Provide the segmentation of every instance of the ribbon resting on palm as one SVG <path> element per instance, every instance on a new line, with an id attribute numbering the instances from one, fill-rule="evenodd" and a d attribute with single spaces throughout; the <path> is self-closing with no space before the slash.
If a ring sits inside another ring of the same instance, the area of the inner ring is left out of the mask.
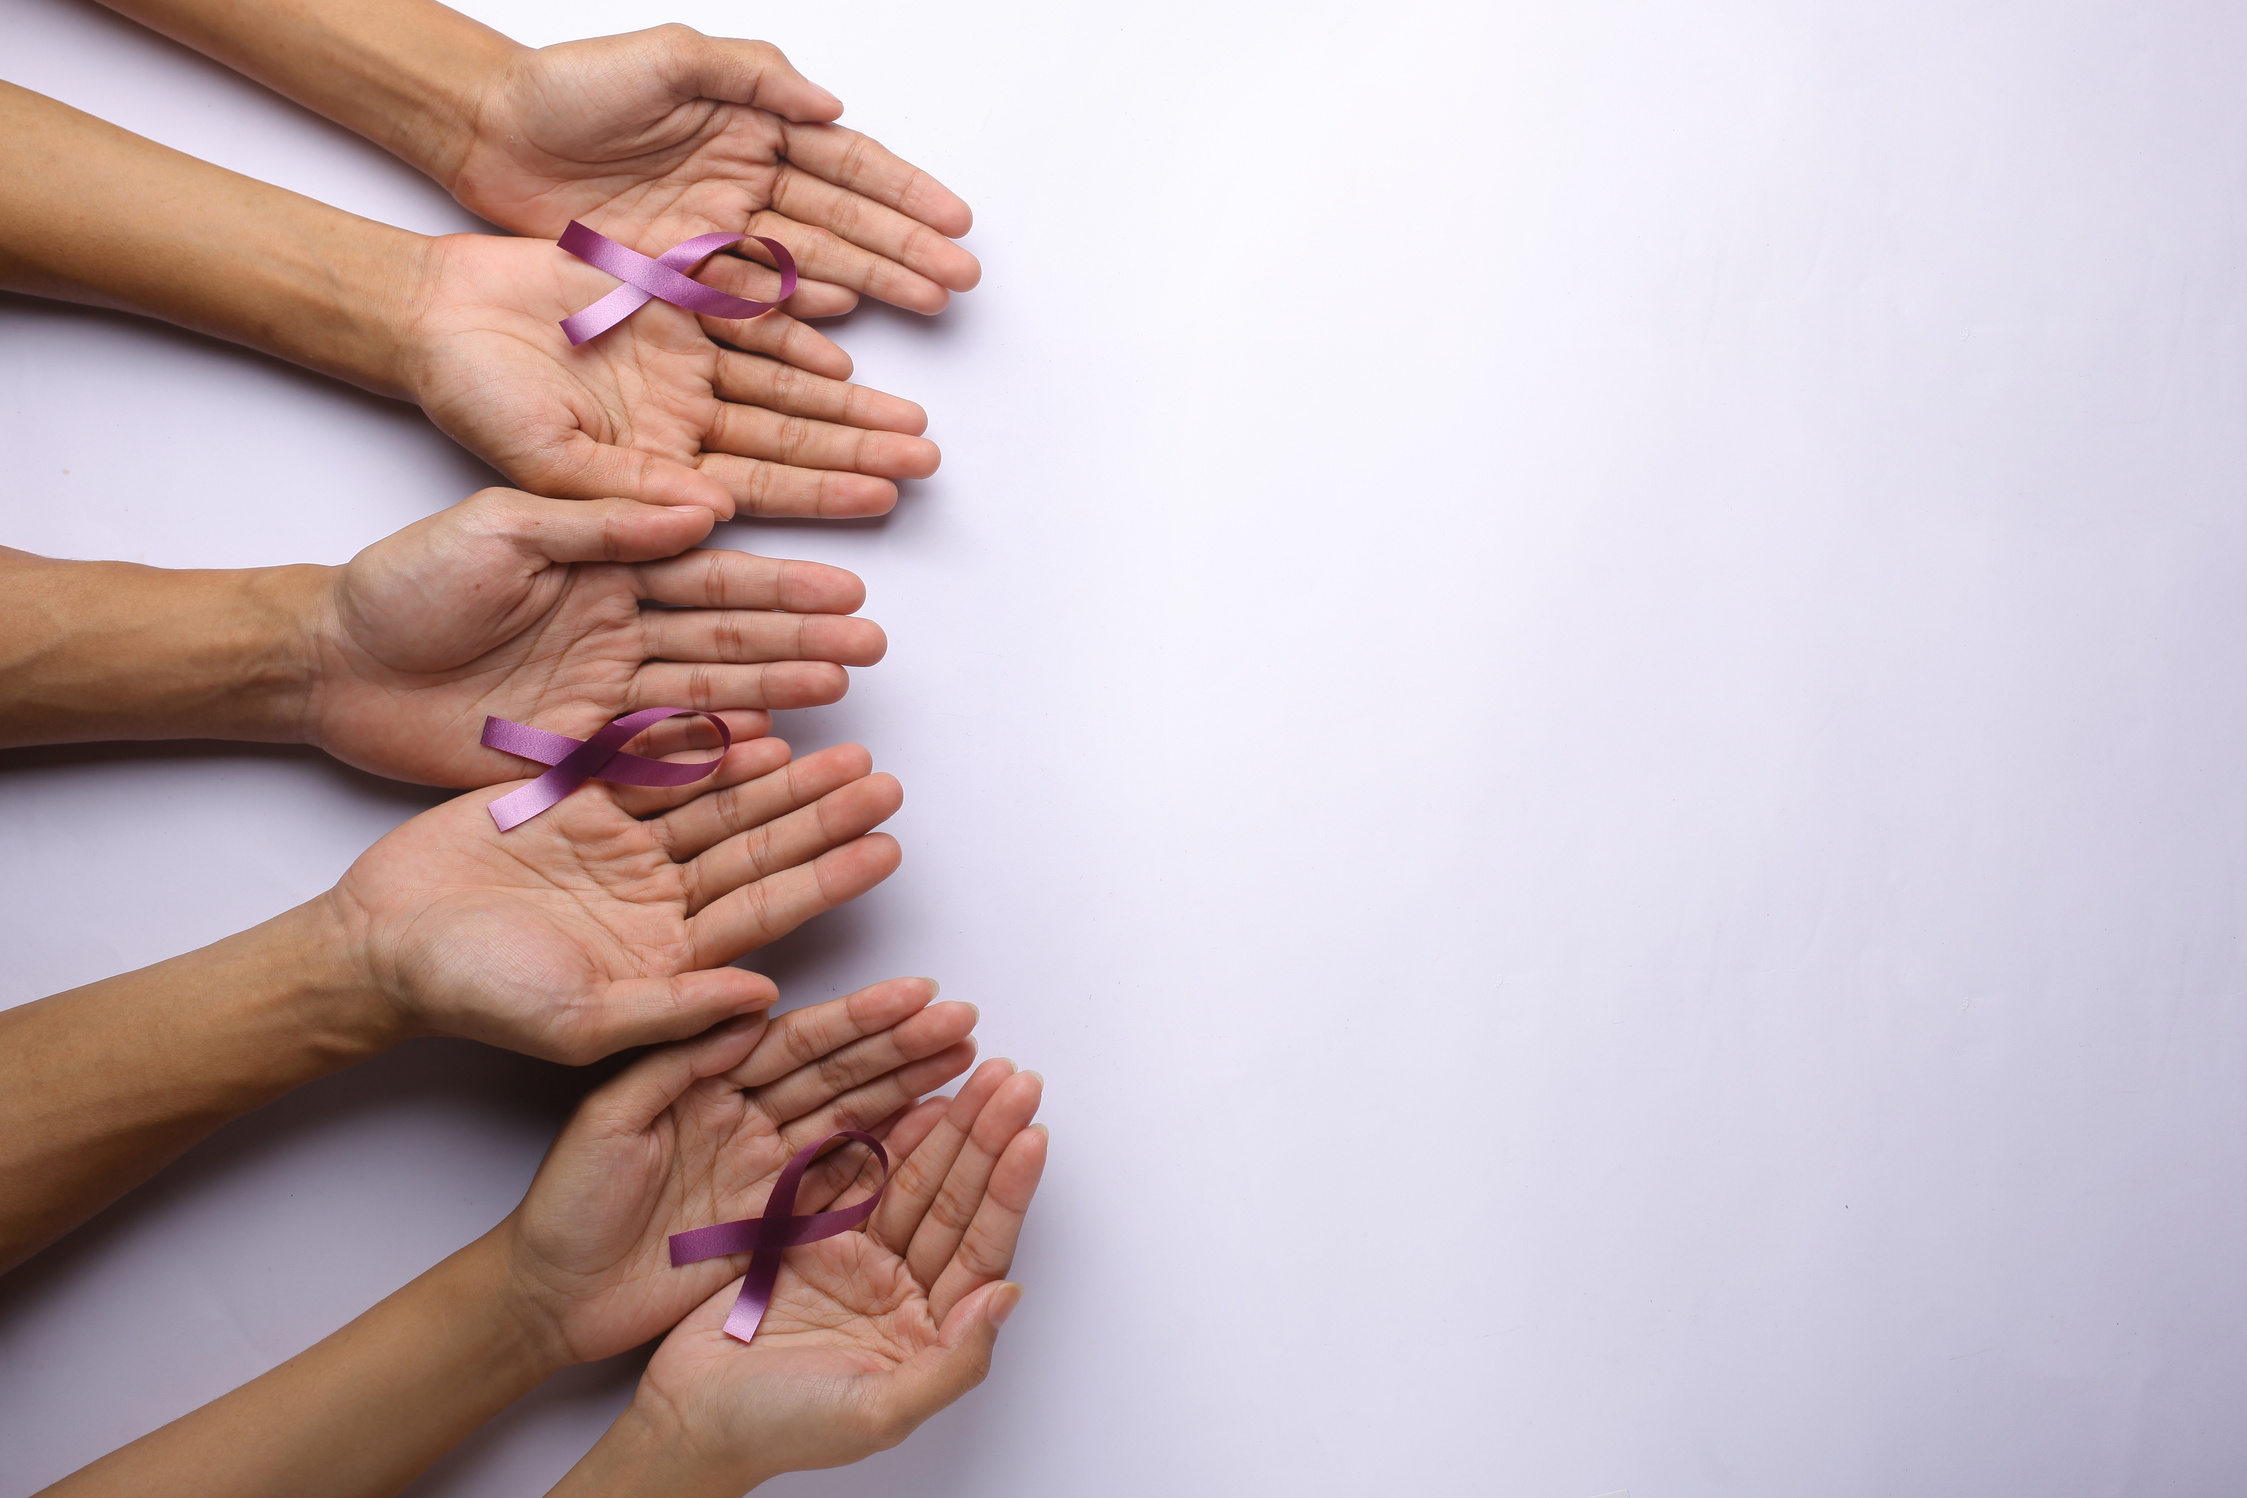
<path id="1" fill-rule="evenodd" d="M 720 718 L 693 710 L 657 706 L 622 716 L 583 741 L 510 721 L 486 717 L 481 744 L 553 767 L 530 783 L 492 802 L 487 809 L 503 833 L 549 809 L 590 778 L 648 787 L 687 785 L 714 773 L 732 744 L 730 731 Z M 717 728 L 722 742 L 718 758 L 700 763 L 674 763 L 623 752 L 622 745 L 656 722 L 675 716 L 702 716 Z"/>
<path id="2" fill-rule="evenodd" d="M 869 1221 L 888 1183 L 888 1155 L 873 1135 L 848 1129 L 816 1141 L 793 1156 L 775 1180 L 763 1215 L 678 1233 L 667 1239 L 673 1268 L 716 1257 L 749 1251 L 752 1257 L 739 1294 L 723 1327 L 726 1333 L 747 1344 L 754 1336 L 770 1303 L 785 1249 L 840 1235 Z M 792 1215 L 803 1173 L 823 1149 L 839 1140 L 857 1142 L 870 1148 L 882 1167 L 883 1178 L 870 1197 L 847 1208 L 804 1216 Z"/>
<path id="3" fill-rule="evenodd" d="M 650 300 L 659 298 L 694 313 L 729 319 L 755 318 L 778 307 L 797 288 L 797 267 L 789 250 L 778 241 L 761 236 L 715 233 L 688 239 L 652 259 L 572 220 L 558 240 L 560 248 L 626 283 L 560 322 L 573 347 L 582 344 L 613 327 Z M 686 273 L 721 248 L 752 237 L 772 254 L 783 279 L 778 297 L 770 303 L 733 297 L 694 280 Z"/>

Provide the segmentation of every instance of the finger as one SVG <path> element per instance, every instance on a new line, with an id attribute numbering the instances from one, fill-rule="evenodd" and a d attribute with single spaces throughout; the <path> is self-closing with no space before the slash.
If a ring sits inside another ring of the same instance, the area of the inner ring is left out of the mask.
<path id="1" fill-rule="evenodd" d="M 556 500 L 504 488 L 489 488 L 469 497 L 445 513 L 441 519 L 460 533 L 489 535 L 506 541 L 522 558 L 539 562 L 640 562 L 675 556 L 705 538 L 716 519 L 707 507 L 650 505 L 627 499 Z"/>
<path id="2" fill-rule="evenodd" d="M 690 803 L 698 798 L 752 782 L 786 767 L 791 751 L 785 741 L 770 737 L 749 737 L 737 731 L 735 742 L 709 777 L 681 786 L 635 786 L 611 783 L 607 786 L 617 805 L 635 817 L 646 818 Z M 657 725 L 642 737 L 652 739 L 675 722 L 695 724 L 708 734 L 709 730 L 699 719 L 683 719 Z M 671 760 L 693 757 L 681 749 L 646 755 Z M 730 728 L 743 714 L 722 713 Z M 660 843 L 665 833 L 660 821 L 654 827 Z M 680 729 L 683 738 L 692 730 Z"/>
<path id="3" fill-rule="evenodd" d="M 750 1091 L 774 1082 L 836 1050 L 895 1025 L 926 1008 L 937 996 L 940 987 L 932 978 L 904 977 L 879 982 L 844 996 L 774 1017 L 758 1047 L 726 1075 L 730 1084 Z"/>
<path id="4" fill-rule="evenodd" d="M 910 1154 L 899 1154 L 890 1189 L 867 1229 L 877 1240 L 903 1258 L 969 1137 L 974 1121 L 1001 1085 L 1017 1073 L 1013 1062 L 996 1058 L 982 1065 L 933 1125 L 925 1139 Z"/>
<path id="5" fill-rule="evenodd" d="M 878 773 L 850 782 L 805 808 L 730 837 L 682 868 L 690 916 L 741 887 L 808 864 L 819 855 L 864 836 L 896 813 L 902 803 L 902 788 L 893 776 Z"/>
<path id="6" fill-rule="evenodd" d="M 751 216 L 749 233 L 777 239 L 788 246 L 805 280 L 834 283 L 907 309 L 927 314 L 939 313 L 951 297 L 945 286 L 907 267 L 864 248 L 816 224 L 805 223 L 783 212 L 767 209 Z M 811 180 L 795 174 L 798 181 Z M 799 308 L 799 315 L 812 315 Z"/>
<path id="7" fill-rule="evenodd" d="M 945 1116 L 953 1101 L 950 1097 L 938 1095 L 911 1106 L 897 1115 L 887 1128 L 877 1132 L 888 1148 L 891 1160 L 897 1162 L 907 1158 L 921 1146 Z"/>
<path id="8" fill-rule="evenodd" d="M 819 856 L 815 861 L 754 882 L 727 894 L 691 918 L 688 932 L 698 967 L 715 967 L 732 961 L 768 943 L 815 916 L 866 892 L 894 872 L 902 859 L 896 840 L 885 834 L 873 833 Z"/>
<path id="9" fill-rule="evenodd" d="M 972 228 L 972 211 L 964 201 L 929 174 L 896 156 L 867 136 L 840 126 L 804 125 L 783 128 L 784 155 L 791 163 L 837 186 L 854 191 L 956 240 Z"/>
<path id="10" fill-rule="evenodd" d="M 710 510 L 721 519 L 731 519 L 736 511 L 733 494 L 721 480 L 679 461 L 595 441 L 583 432 L 574 432 L 554 445 L 501 464 L 510 477 L 524 486 L 558 499 L 593 499 L 621 497 L 659 506 L 696 505 Z"/>
<path id="11" fill-rule="evenodd" d="M 964 1139 L 903 1256 L 919 1284 L 932 1287 L 962 1247 L 971 1224 L 983 1206 L 999 1159 L 1033 1120 L 1042 1094 L 1042 1079 L 1035 1073 L 1017 1072 L 1003 1079 L 979 1112 L 966 1122 Z M 1004 1262 L 991 1268 L 984 1278 L 998 1277 L 1008 1267 Z M 957 1105 L 950 1120 L 960 1121 Z"/>
<path id="12" fill-rule="evenodd" d="M 852 472 L 796 468 L 764 460 L 745 458 L 721 452 L 705 452 L 698 457 L 698 473 L 724 486 L 738 513 L 767 517 L 854 518 L 883 514 L 894 508 L 898 495 L 896 484 L 887 478 Z"/>
<path id="13" fill-rule="evenodd" d="M 918 404 L 900 397 L 754 355 L 721 351 L 713 387 L 724 400 L 863 430 L 881 430 L 919 437 L 926 431 L 927 414 Z"/>
<path id="14" fill-rule="evenodd" d="M 624 696 L 632 707 L 683 705 L 704 711 L 753 709 L 768 710 L 824 705 L 840 700 L 848 690 L 848 672 L 828 662 L 793 661 L 750 666 L 703 663 L 650 662 L 637 669 Z"/>
<path id="15" fill-rule="evenodd" d="M 702 608 L 784 610 L 793 613 L 852 614 L 865 603 L 865 586 L 856 575 L 840 568 L 812 562 L 770 559 L 732 550 L 710 547 L 635 568 L 642 598 L 659 603 Z"/>
<path id="16" fill-rule="evenodd" d="M 800 280 L 796 291 L 781 308 L 751 318 L 733 319 L 700 315 L 703 332 L 723 350 L 739 350 L 831 379 L 848 380 L 854 362 L 837 344 L 802 319 L 839 316 L 856 308 L 857 293 L 828 283 Z M 781 283 L 777 270 L 739 254 L 721 253 L 712 257 L 695 276 L 721 292 L 753 301 L 770 302 L 778 295 Z"/>
<path id="17" fill-rule="evenodd" d="M 700 97 L 751 105 L 792 121 L 831 121 L 841 114 L 844 105 L 834 94 L 803 77 L 777 48 L 766 42 L 707 37 L 682 25 L 660 29 L 676 33 L 669 40 L 679 64 L 672 75 L 675 84 L 693 90 L 683 98 Z"/>
<path id="18" fill-rule="evenodd" d="M 871 430 L 781 413 L 752 405 L 720 401 L 702 441 L 705 450 L 803 468 L 873 475 L 886 478 L 924 478 L 936 472 L 941 451 L 928 439 L 885 430 Z"/>
<path id="19" fill-rule="evenodd" d="M 1002 1153 L 991 1176 L 986 1193 L 960 1243 L 929 1290 L 931 1314 L 942 1320 L 956 1303 L 982 1285 L 1010 1273 L 1026 1214 L 1044 1169 L 1050 1140 L 1043 1125 L 1030 1125 L 1017 1134 Z"/>
<path id="20" fill-rule="evenodd" d="M 974 1005 L 957 1002 L 931 1003 L 882 1028 L 858 1036 L 813 1057 L 785 1075 L 753 1090 L 757 1107 L 783 1126 L 831 1104 L 838 1098 L 914 1063 L 948 1050 L 971 1035 L 979 1017 Z M 917 1092 L 876 1113 L 858 1112 L 862 1120 L 879 1121 L 918 1098 Z"/>
<path id="21" fill-rule="evenodd" d="M 732 777 L 730 764 L 708 782 L 701 783 L 652 829 L 659 842 L 676 861 L 684 863 L 739 833 L 815 804 L 820 798 L 872 773 L 871 756 L 861 745 L 848 744 L 829 747 L 796 760 L 777 762 L 753 779 Z"/>
<path id="22" fill-rule="evenodd" d="M 652 1051 L 614 1078 L 589 1094 L 569 1126 L 571 1130 L 594 1130 L 604 1135 L 633 1136 L 645 1130 L 697 1080 L 725 1074 L 741 1064 L 759 1043 L 770 1023 L 763 1007 L 751 1013 L 726 1020 L 693 1039 Z M 767 981 L 765 986 L 775 1002 L 779 993 Z"/>
<path id="23" fill-rule="evenodd" d="M 881 1075 L 842 1094 L 781 1126 L 780 1136 L 792 1151 L 839 1131 L 865 1128 L 963 1074 L 974 1062 L 977 1047 L 972 1035 Z M 846 1159 L 836 1162 L 850 1167 L 841 1178 L 847 1181 L 865 1162 Z"/>
<path id="24" fill-rule="evenodd" d="M 674 663 L 709 662 L 735 664 L 813 661 L 864 667 L 877 663 L 886 652 L 886 635 L 874 621 L 845 615 L 785 613 L 777 610 L 646 610 L 642 616 L 643 648 L 651 658 Z"/>
<path id="25" fill-rule="evenodd" d="M 1004 1281 L 962 1301 L 942 1324 L 939 1341 L 908 1358 L 880 1383 L 877 1419 L 885 1440 L 901 1440 L 922 1423 L 980 1384 L 986 1378 L 1001 1325 L 1013 1312 L 1021 1299 L 1021 1286 Z"/>
<path id="26" fill-rule="evenodd" d="M 676 1040 L 700 1033 L 735 1016 L 763 1010 L 778 998 L 770 978 L 728 967 L 716 966 L 671 976 L 618 980 L 594 991 L 591 999 L 557 1018 L 551 1045 L 537 1054 L 580 1066 L 630 1047 Z"/>
<path id="27" fill-rule="evenodd" d="M 844 187 L 790 163 L 782 164 L 771 189 L 772 206 L 788 217 L 832 232 L 854 245 L 952 291 L 970 291 L 980 279 L 980 266 L 975 256 L 932 227 L 853 189 Z M 877 144 L 860 137 L 870 151 L 882 151 Z"/>

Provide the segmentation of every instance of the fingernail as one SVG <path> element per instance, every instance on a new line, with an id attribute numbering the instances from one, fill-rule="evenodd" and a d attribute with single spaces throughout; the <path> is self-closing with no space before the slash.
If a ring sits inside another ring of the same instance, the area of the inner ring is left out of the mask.
<path id="1" fill-rule="evenodd" d="M 1011 1315 L 1021 1299 L 1022 1288 L 1018 1283 L 1006 1282 L 994 1293 L 988 1305 L 987 1315 L 994 1326 L 1003 1325 Z"/>
<path id="2" fill-rule="evenodd" d="M 1019 1074 L 1031 1077 L 1036 1078 L 1042 1086 L 1046 1080 L 1042 1072 L 1037 1070 L 1024 1070 Z"/>
<path id="3" fill-rule="evenodd" d="M 929 984 L 932 999 L 941 993 L 941 986 L 940 981 L 932 977 L 923 977 L 919 980 Z"/>

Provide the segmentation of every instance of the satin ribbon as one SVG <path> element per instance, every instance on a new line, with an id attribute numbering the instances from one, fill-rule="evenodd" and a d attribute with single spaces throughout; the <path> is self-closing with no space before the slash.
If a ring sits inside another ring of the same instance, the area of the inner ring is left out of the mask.
<path id="1" fill-rule="evenodd" d="M 847 1129 L 822 1139 L 797 1152 L 775 1179 L 763 1216 L 718 1224 L 672 1235 L 668 1241 L 673 1268 L 724 1255 L 749 1252 L 752 1257 L 739 1294 L 723 1327 L 726 1333 L 746 1343 L 753 1338 L 769 1305 L 785 1249 L 839 1235 L 869 1221 L 888 1183 L 888 1157 L 881 1143 L 870 1134 Z M 838 1140 L 854 1141 L 870 1148 L 882 1167 L 884 1177 L 871 1196 L 851 1207 L 807 1216 L 792 1215 L 802 1176 L 821 1150 Z"/>
<path id="2" fill-rule="evenodd" d="M 695 313 L 729 319 L 755 318 L 778 307 L 797 287 L 797 266 L 789 250 L 780 242 L 761 236 L 715 233 L 694 237 L 651 259 L 572 220 L 558 240 L 561 249 L 625 282 L 602 298 L 562 320 L 560 325 L 573 346 L 582 344 L 617 324 L 652 299 L 661 299 Z M 756 302 L 727 295 L 690 278 L 686 273 L 720 248 L 752 237 L 773 255 L 783 280 L 778 298 L 771 302 Z"/>
<path id="3" fill-rule="evenodd" d="M 553 767 L 532 782 L 492 802 L 488 809 L 503 833 L 549 809 L 590 778 L 648 787 L 686 785 L 713 774 L 732 742 L 726 723 L 712 714 L 670 707 L 644 709 L 619 718 L 583 741 L 509 721 L 487 716 L 481 739 L 482 745 Z M 718 758 L 701 763 L 674 763 L 623 752 L 621 746 L 658 721 L 681 715 L 702 716 L 718 728 L 722 743 Z"/>

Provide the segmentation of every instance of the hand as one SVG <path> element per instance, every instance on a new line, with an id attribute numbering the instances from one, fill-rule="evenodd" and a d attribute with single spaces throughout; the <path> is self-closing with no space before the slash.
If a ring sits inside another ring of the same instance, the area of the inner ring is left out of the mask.
<path id="1" fill-rule="evenodd" d="M 777 1473 L 842 1465 L 894 1445 L 983 1379 L 1000 1326 L 1020 1299 L 1020 1287 L 1004 1281 L 1047 1154 L 1045 1131 L 1031 1125 L 1043 1085 L 1037 1075 L 996 1060 L 982 1066 L 954 1100 L 933 1099 L 900 1117 L 886 1138 L 897 1166 L 889 1189 L 868 1228 L 789 1250 L 772 1301 L 754 1341 L 745 1348 L 722 1330 L 740 1283 L 737 1277 L 687 1316 L 659 1347 L 626 1414 L 554 1492 L 555 1498 L 659 1492 L 679 1498 L 731 1498 Z M 738 1199 L 717 1220 L 756 1208 Z"/>
<path id="2" fill-rule="evenodd" d="M 929 314 L 980 279 L 976 259 L 952 242 L 972 224 L 968 206 L 942 185 L 864 136 L 833 124 L 842 102 L 799 75 L 777 49 L 763 42 L 711 38 L 676 23 L 622 36 L 572 42 L 516 53 L 477 94 L 471 139 L 452 176 L 451 191 L 467 208 L 517 233 L 554 239 L 573 217 L 652 256 L 692 236 L 715 231 L 764 235 L 788 244 L 804 278 L 787 309 L 805 318 L 850 310 L 860 293 Z M 748 259 L 721 253 L 700 277 L 730 294 L 763 300 L 775 279 Z"/>
<path id="3" fill-rule="evenodd" d="M 856 745 L 837 746 L 790 763 L 787 745 L 770 738 L 733 745 L 712 777 L 680 788 L 629 787 L 590 780 L 543 814 L 502 835 L 486 809 L 509 785 L 469 793 L 402 824 L 361 856 L 324 900 L 341 927 L 358 987 L 377 996 L 401 1034 L 453 1034 L 576 1065 L 630 1046 L 683 1038 L 773 1002 L 770 980 L 726 965 L 813 916 L 864 892 L 892 872 L 900 859 L 894 838 L 871 832 L 902 803 L 895 778 L 870 773 L 870 758 Z M 670 720 L 641 735 L 642 752 L 658 758 L 716 738 L 700 720 Z M 598 713 L 581 722 L 536 725 L 589 733 Z"/>
<path id="4" fill-rule="evenodd" d="M 584 730 L 641 707 L 674 705 L 719 713 L 741 740 L 764 733 L 767 710 L 832 703 L 848 689 L 845 665 L 872 665 L 887 647 L 879 626 L 847 615 L 863 601 L 863 585 L 847 571 L 808 562 L 778 562 L 725 550 L 685 550 L 712 528 L 709 511 L 614 500 L 575 503 L 489 489 L 375 544 L 329 576 L 316 606 L 307 737 L 343 760 L 384 775 L 430 784 L 476 788 L 523 777 L 526 762 L 478 743 L 485 715 L 551 727 L 562 713 Z"/>
<path id="5" fill-rule="evenodd" d="M 972 1005 L 932 1002 L 937 986 L 926 979 L 897 979 L 768 1021 L 761 1014 L 728 1022 L 695 1039 L 654 1053 L 588 1097 L 552 1147 L 524 1201 L 499 1229 L 517 1284 L 564 1364 L 614 1355 L 666 1331 L 722 1284 L 739 1278 L 740 1258 L 709 1260 L 675 1269 L 669 1264 L 668 1236 L 752 1212 L 784 1165 L 805 1144 L 846 1128 L 886 1134 L 896 1115 L 967 1069 L 974 1057 Z M 810 1174 L 798 1210 L 825 1209 L 865 1160 L 837 1153 Z"/>
<path id="6" fill-rule="evenodd" d="M 560 498 L 626 497 L 664 505 L 698 504 L 726 518 L 738 513 L 835 518 L 884 514 L 897 500 L 896 480 L 934 473 L 939 451 L 925 438 L 926 414 L 914 403 L 843 382 L 851 362 L 830 340 L 779 311 L 746 321 L 700 318 L 656 299 L 596 339 L 572 349 L 558 322 L 613 289 L 616 281 L 549 243 L 484 235 L 453 235 L 423 242 L 419 283 L 402 333 L 406 388 L 437 425 L 527 489 Z"/>

